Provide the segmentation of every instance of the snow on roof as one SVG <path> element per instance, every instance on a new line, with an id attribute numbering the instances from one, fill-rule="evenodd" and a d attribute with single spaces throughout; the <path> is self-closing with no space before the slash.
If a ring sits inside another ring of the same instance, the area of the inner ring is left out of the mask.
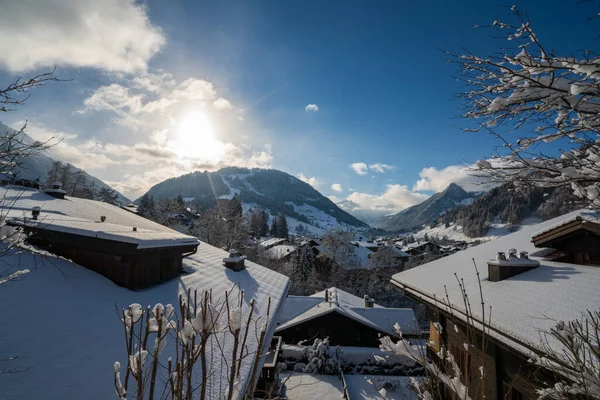
<path id="1" fill-rule="evenodd" d="M 582 211 L 580 212 L 568 217 L 561 220 L 555 224 L 544 228 L 532 234 L 533 237 L 538 236 L 543 234 L 554 230 L 568 224 L 579 220 L 596 223 L 600 223 L 600 217 L 597 213 L 591 212 L 586 212 Z"/>
<path id="2" fill-rule="evenodd" d="M 325 302 L 325 291 L 308 296 L 290 296 L 286 299 L 276 331 L 281 331 L 330 313 L 336 312 L 380 331 L 395 335 L 393 324 L 398 321 L 406 334 L 417 334 L 414 310 L 410 309 L 385 308 L 379 305 L 374 304 L 373 308 L 365 308 L 363 299 L 336 288 L 329 288 L 329 301 Z M 291 299 L 288 306 L 288 300 Z"/>
<path id="3" fill-rule="evenodd" d="M 138 249 L 145 249 L 167 247 L 190 246 L 197 245 L 201 242 L 194 237 L 175 232 L 156 231 L 147 229 L 137 229 L 134 231 L 132 227 L 102 222 L 87 221 L 75 218 L 60 217 L 55 220 L 51 215 L 44 220 L 18 219 L 8 219 L 7 222 L 16 225 L 30 227 L 50 231 L 122 242 L 136 244 Z"/>
<path id="4" fill-rule="evenodd" d="M 291 254 L 296 251 L 296 247 L 292 245 L 276 245 L 266 250 L 263 254 L 263 256 L 269 259 L 279 260 Z"/>
<path id="5" fill-rule="evenodd" d="M 280 376 L 286 387 L 287 398 L 290 400 L 325 399 L 341 399 L 343 396 L 343 383 L 338 375 L 323 375 L 294 372 L 282 372 Z"/>
<path id="6" fill-rule="evenodd" d="M 125 210 L 120 207 L 97 201 L 72 197 L 57 199 L 35 189 L 13 188 L 5 188 L 4 200 L 0 206 L 1 214 L 15 224 L 36 227 L 41 229 L 109 240 L 138 244 L 138 249 L 194 245 L 199 243 L 197 238 L 180 233 Z M 40 207 L 40 214 L 37 221 L 30 219 L 32 207 Z M 101 217 L 105 217 L 105 221 L 101 223 Z"/>
<path id="7" fill-rule="evenodd" d="M 410 255 L 402 250 L 400 246 L 390 246 L 392 250 L 397 256 L 401 257 L 406 258 L 410 257 Z"/>
<path id="8" fill-rule="evenodd" d="M 91 221 L 100 221 L 101 215 L 106 217 L 105 222 L 157 231 L 176 232 L 171 229 L 116 206 L 104 202 L 67 196 L 63 199 L 57 199 L 41 191 L 29 188 L 5 187 L 0 190 L 0 195 L 4 200 L 0 206 L 3 215 L 8 212 L 10 217 L 16 217 L 31 216 L 31 209 L 38 205 L 41 209 L 40 220 L 47 219 L 50 215 L 56 218 L 60 215 L 73 217 Z"/>
<path id="9" fill-rule="evenodd" d="M 134 303 L 145 305 L 164 304 L 178 304 L 178 295 L 186 293 L 188 289 L 202 291 L 212 289 L 214 304 L 221 304 L 225 291 L 233 291 L 232 295 L 237 298 L 238 290 L 245 290 L 243 313 L 247 316 L 250 300 L 255 299 L 253 319 L 260 317 L 258 329 L 267 319 L 268 298 L 271 297 L 271 315 L 268 321 L 266 343 L 270 341 L 280 309 L 288 288 L 289 278 L 247 260 L 245 270 L 236 273 L 222 266 L 222 259 L 227 256 L 226 252 L 203 243 L 195 254 L 182 260 L 188 274 L 147 290 L 136 292 L 117 286 L 109 280 L 94 272 L 63 259 L 55 258 L 43 258 L 26 251 L 17 256 L 3 257 L 3 261 L 19 263 L 18 269 L 30 268 L 31 272 L 0 286 L 0 302 L 3 306 L 3 317 L 13 328 L 4 330 L 0 344 L 0 354 L 17 358 L 7 366 L 26 370 L 2 381 L 1 397 L 15 399 L 105 399 L 114 397 L 113 362 L 119 361 L 126 366 L 122 324 L 115 312 L 115 306 L 120 309 Z M 240 376 L 240 386 L 244 387 L 250 382 L 253 357 L 245 357 Z M 220 365 L 223 361 L 220 354 L 213 358 L 214 371 L 226 381 L 227 368 Z M 226 386 L 215 385 L 208 388 L 207 398 L 223 398 Z M 231 355 L 233 342 L 229 334 L 222 333 L 219 340 L 224 346 L 223 354 Z M 257 334 L 250 333 L 246 343 L 250 353 L 254 353 L 258 347 Z M 168 347 L 165 352 L 173 350 Z"/>
<path id="10" fill-rule="evenodd" d="M 430 303 L 436 303 L 437 307 L 444 308 L 440 301 L 446 302 L 445 287 L 455 314 L 463 318 L 464 307 L 460 289 L 456 280 L 455 273 L 463 280 L 469 296 L 479 298 L 478 283 L 472 259 L 476 262 L 481 278 L 481 284 L 486 307 L 492 306 L 492 330 L 490 334 L 527 354 L 530 348 L 540 348 L 540 332 L 547 332 L 558 320 L 567 321 L 580 318 L 584 310 L 598 307 L 600 303 L 600 267 L 580 265 L 550 261 L 540 257 L 548 251 L 535 248 L 531 242 L 533 234 L 579 216 L 587 218 L 595 218 L 598 214 L 588 210 L 580 210 L 534 225 L 526 226 L 514 233 L 394 275 L 392 281 L 408 292 Z M 540 261 L 541 266 L 499 282 L 489 282 L 488 277 L 487 261 L 495 257 L 496 253 L 512 248 L 529 252 L 531 259 Z M 482 317 L 480 307 L 473 307 L 473 316 L 480 321 Z"/>
<path id="11" fill-rule="evenodd" d="M 369 248 L 378 248 L 379 246 L 379 244 L 372 241 L 361 241 L 355 240 L 357 241 L 351 241 L 352 244 L 356 246 L 359 246 Z"/>
<path id="12" fill-rule="evenodd" d="M 422 241 L 418 242 L 414 242 L 409 244 L 407 244 L 404 246 L 403 247 L 407 249 L 413 249 L 429 244 L 431 244 L 431 242 L 427 241 Z"/>
<path id="13" fill-rule="evenodd" d="M 282 243 L 286 241 L 285 240 L 284 238 L 268 238 L 270 239 L 263 240 L 263 241 L 259 243 L 259 246 L 266 248 L 274 246 Z"/>

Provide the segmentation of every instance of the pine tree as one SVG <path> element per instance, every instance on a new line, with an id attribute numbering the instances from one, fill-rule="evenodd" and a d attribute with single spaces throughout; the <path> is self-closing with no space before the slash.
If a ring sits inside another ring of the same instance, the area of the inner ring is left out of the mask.
<path id="1" fill-rule="evenodd" d="M 54 161 L 51 168 L 48 173 L 45 184 L 45 187 L 49 188 L 50 187 L 56 182 L 59 180 L 60 171 L 62 170 L 63 166 L 62 162 L 58 161 Z"/>
<path id="2" fill-rule="evenodd" d="M 288 239 L 289 237 L 289 230 L 286 217 L 283 213 L 280 213 L 278 217 L 279 220 L 277 225 L 278 227 L 279 233 L 277 237 Z"/>
<path id="3" fill-rule="evenodd" d="M 155 203 L 153 197 L 149 196 L 148 192 L 144 194 L 140 200 L 140 204 L 138 208 L 138 211 L 140 214 L 142 216 L 149 219 L 153 219 L 155 210 Z"/>
<path id="4" fill-rule="evenodd" d="M 264 210 L 260 210 L 261 221 L 259 235 L 263 237 L 268 235 L 269 229 L 268 223 L 269 219 L 269 214 Z"/>
<path id="5" fill-rule="evenodd" d="M 118 199 L 118 194 L 112 189 L 106 187 L 102 187 L 98 192 L 98 200 L 114 205 L 118 205 L 119 204 Z"/>
<path id="6" fill-rule="evenodd" d="M 270 230 L 270 235 L 274 237 L 278 237 L 280 231 L 279 224 L 279 219 L 278 217 L 274 217 L 272 222 Z"/>

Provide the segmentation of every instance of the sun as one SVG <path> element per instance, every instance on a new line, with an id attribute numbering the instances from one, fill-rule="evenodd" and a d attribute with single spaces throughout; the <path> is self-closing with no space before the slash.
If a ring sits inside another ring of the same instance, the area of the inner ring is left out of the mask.
<path id="1" fill-rule="evenodd" d="M 217 140 L 214 128 L 210 120 L 207 115 L 201 112 L 194 111 L 185 116 L 180 122 L 177 131 L 177 146 L 176 150 L 177 154 L 183 157 L 193 158 L 214 163 L 219 162 L 224 152 L 224 145 L 221 141 Z"/>

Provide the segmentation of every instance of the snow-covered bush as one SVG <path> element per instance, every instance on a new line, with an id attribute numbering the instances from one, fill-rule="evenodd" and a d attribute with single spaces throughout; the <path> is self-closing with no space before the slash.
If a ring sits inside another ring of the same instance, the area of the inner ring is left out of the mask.
<path id="1" fill-rule="evenodd" d="M 311 346 L 307 346 L 304 350 L 303 359 L 307 361 L 307 363 L 296 363 L 294 370 L 297 372 L 301 372 L 315 374 L 325 374 L 329 375 L 338 374 L 342 368 L 342 349 L 337 345 L 333 350 L 329 346 L 329 338 L 322 339 L 316 338 Z"/>

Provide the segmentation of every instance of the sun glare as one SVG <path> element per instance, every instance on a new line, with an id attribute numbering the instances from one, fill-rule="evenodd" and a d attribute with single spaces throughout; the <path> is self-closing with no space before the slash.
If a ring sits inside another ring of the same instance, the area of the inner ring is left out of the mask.
<path id="1" fill-rule="evenodd" d="M 200 159 L 205 161 L 216 162 L 220 161 L 224 151 L 224 144 L 220 141 L 216 139 L 216 135 L 212 124 L 206 114 L 199 112 L 193 112 L 189 114 L 180 122 L 177 133 L 177 152 L 180 156 L 185 157 Z"/>

